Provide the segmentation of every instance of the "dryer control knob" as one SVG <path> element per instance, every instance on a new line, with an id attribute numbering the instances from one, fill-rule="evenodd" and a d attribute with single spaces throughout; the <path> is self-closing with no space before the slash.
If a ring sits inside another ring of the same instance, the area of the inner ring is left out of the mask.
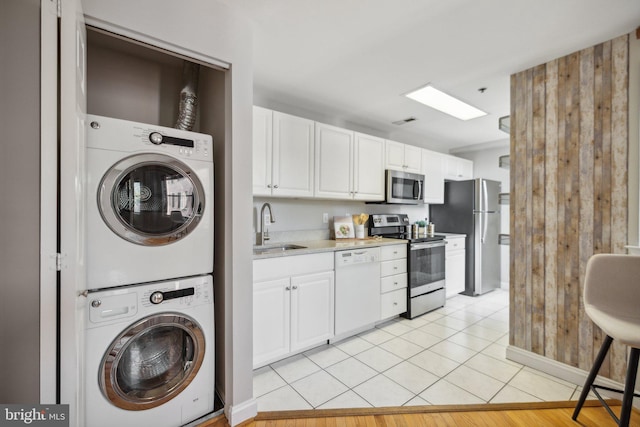
<path id="1" fill-rule="evenodd" d="M 91 302 L 91 306 L 94 308 L 97 308 L 101 306 L 101 300 L 94 300 Z"/>
<path id="2" fill-rule="evenodd" d="M 155 304 L 159 304 L 164 300 L 164 296 L 162 292 L 158 291 L 151 293 L 150 299 L 151 303 Z"/>
<path id="3" fill-rule="evenodd" d="M 149 140 L 154 144 L 158 145 L 163 143 L 163 135 L 157 132 L 152 132 L 149 136 Z"/>

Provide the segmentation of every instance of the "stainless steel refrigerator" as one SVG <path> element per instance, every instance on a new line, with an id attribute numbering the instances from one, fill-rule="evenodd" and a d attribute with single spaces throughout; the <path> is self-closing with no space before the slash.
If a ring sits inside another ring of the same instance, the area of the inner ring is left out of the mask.
<path id="1" fill-rule="evenodd" d="M 474 180 L 445 182 L 445 203 L 441 205 L 430 205 L 430 221 L 434 223 L 436 232 L 466 234 L 466 266 L 465 295 L 480 295 L 500 287 L 500 249 L 498 240 L 500 231 L 500 208 L 498 200 L 501 182 L 479 178 Z"/>

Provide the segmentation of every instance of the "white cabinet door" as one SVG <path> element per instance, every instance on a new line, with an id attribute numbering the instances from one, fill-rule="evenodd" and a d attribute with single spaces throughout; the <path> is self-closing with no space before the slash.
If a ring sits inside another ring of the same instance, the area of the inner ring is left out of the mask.
<path id="1" fill-rule="evenodd" d="M 353 188 L 355 200 L 377 201 L 383 201 L 385 196 L 384 167 L 384 150 L 385 144 L 383 139 L 372 136 L 359 133 L 355 133 L 354 149 L 353 176 Z"/>
<path id="2" fill-rule="evenodd" d="M 316 123 L 315 130 L 315 186 L 314 197 L 338 199 L 353 199 L 353 158 L 354 132 L 326 124 Z"/>
<path id="3" fill-rule="evenodd" d="M 425 176 L 425 179 L 423 187 L 424 191 L 424 202 L 431 204 L 444 204 L 444 182 L 445 156 L 440 153 L 428 150 L 422 150 L 422 172 Z"/>
<path id="4" fill-rule="evenodd" d="M 422 148 L 410 145 L 405 145 L 404 158 L 405 170 L 406 172 L 415 173 L 419 174 L 422 173 Z"/>
<path id="5" fill-rule="evenodd" d="M 255 368 L 264 362 L 269 361 L 289 353 L 290 337 L 290 278 L 284 278 L 269 281 L 254 283 L 253 298 L 253 362 Z"/>
<path id="6" fill-rule="evenodd" d="M 310 275 L 291 277 L 291 347 L 292 351 L 320 343 L 332 337 L 334 333 L 334 274 L 332 271 Z"/>
<path id="7" fill-rule="evenodd" d="M 316 123 L 315 142 L 315 187 L 314 196 L 323 198 L 377 201 L 384 200 L 384 139 L 354 132 L 341 128 L 320 123 Z"/>
<path id="8" fill-rule="evenodd" d="M 386 156 L 385 165 L 386 169 L 391 169 L 413 173 L 421 173 L 421 165 L 422 161 L 421 154 L 421 148 L 416 146 L 408 145 L 393 141 L 386 140 Z"/>
<path id="9" fill-rule="evenodd" d="M 407 311 L 407 289 L 405 288 L 381 294 L 381 319 L 386 319 L 403 313 Z"/>
<path id="10" fill-rule="evenodd" d="M 458 167 L 458 171 L 460 176 L 461 176 L 461 179 L 466 180 L 473 179 L 473 161 L 466 159 L 460 159 Z"/>
<path id="11" fill-rule="evenodd" d="M 469 160 L 453 156 L 445 156 L 445 178 L 451 180 L 465 180 L 473 178 L 473 162 Z"/>
<path id="12" fill-rule="evenodd" d="M 404 144 L 395 141 L 385 140 L 385 168 L 388 169 L 403 171 L 405 170 L 404 155 Z"/>
<path id="13" fill-rule="evenodd" d="M 454 296 L 465 290 L 465 281 L 466 277 L 465 268 L 465 256 L 466 252 L 465 247 L 465 237 L 454 237 L 452 238 L 447 238 L 446 252 L 445 257 L 445 273 L 446 297 Z"/>
<path id="14" fill-rule="evenodd" d="M 278 112 L 273 112 L 273 145 L 272 196 L 313 197 L 314 137 L 314 121 Z"/>
<path id="15" fill-rule="evenodd" d="M 253 153 L 252 157 L 253 161 L 252 165 L 253 175 L 253 195 L 271 195 L 272 179 L 272 131 L 273 111 L 265 108 L 253 106 Z"/>

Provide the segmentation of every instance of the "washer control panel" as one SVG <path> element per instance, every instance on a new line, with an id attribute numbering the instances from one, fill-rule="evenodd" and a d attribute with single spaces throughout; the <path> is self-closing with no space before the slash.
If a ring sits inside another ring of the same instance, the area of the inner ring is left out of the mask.
<path id="1" fill-rule="evenodd" d="M 161 292 L 163 291 L 156 291 L 151 294 L 150 299 L 151 304 L 159 304 L 165 301 L 173 299 L 187 296 L 191 296 L 195 294 L 195 290 L 192 286 L 191 288 L 182 289 L 178 290 Z"/>
<path id="2" fill-rule="evenodd" d="M 113 323 L 138 315 L 143 316 L 149 313 L 154 313 L 160 310 L 178 310 L 205 305 L 213 304 L 213 278 L 208 275 L 164 282 L 151 283 L 143 285 L 135 285 L 107 290 L 94 291 L 87 294 L 88 327 L 97 326 L 106 322 Z"/>
<path id="3" fill-rule="evenodd" d="M 141 293 L 140 298 L 140 302 L 143 307 L 156 307 L 160 305 L 164 308 L 169 308 L 173 307 L 177 308 L 208 303 L 212 302 L 211 295 L 213 290 L 208 285 L 209 283 L 206 279 L 201 282 L 182 283 L 179 281 L 168 283 L 173 286 L 163 287 L 161 283 L 157 288 L 150 288 Z"/>
<path id="4" fill-rule="evenodd" d="M 145 124 L 112 118 L 92 115 L 87 115 L 89 126 L 87 130 L 87 148 L 93 148 L 126 152 L 140 152 L 147 151 L 160 152 L 181 158 L 213 162 L 213 141 L 210 135 L 149 124 Z"/>

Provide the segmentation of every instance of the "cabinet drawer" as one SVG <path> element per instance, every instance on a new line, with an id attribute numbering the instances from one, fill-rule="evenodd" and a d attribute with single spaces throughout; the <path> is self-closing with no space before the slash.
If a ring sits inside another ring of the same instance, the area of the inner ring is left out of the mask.
<path id="1" fill-rule="evenodd" d="M 407 311 L 407 289 L 405 288 L 394 291 L 385 293 L 381 295 L 381 320 L 401 314 Z"/>
<path id="2" fill-rule="evenodd" d="M 381 293 L 383 293 L 400 289 L 407 287 L 407 274 L 396 274 L 398 275 L 389 276 L 381 278 Z"/>
<path id="3" fill-rule="evenodd" d="M 382 246 L 380 247 L 381 251 L 381 260 L 385 261 L 403 258 L 406 258 L 407 254 L 407 244 L 398 245 Z"/>
<path id="4" fill-rule="evenodd" d="M 381 277 L 389 276 L 408 272 L 407 271 L 407 262 L 405 258 L 396 260 L 389 261 L 385 261 L 381 262 Z"/>
<path id="5" fill-rule="evenodd" d="M 255 260 L 253 262 L 253 276 L 254 282 L 269 280 L 285 277 L 308 274 L 319 272 L 334 270 L 334 252 L 326 252 L 324 253 L 297 255 Z"/>
<path id="6" fill-rule="evenodd" d="M 459 237 L 457 238 L 447 238 L 446 241 L 446 251 L 449 252 L 451 251 L 465 249 L 465 238 L 463 237 Z"/>

